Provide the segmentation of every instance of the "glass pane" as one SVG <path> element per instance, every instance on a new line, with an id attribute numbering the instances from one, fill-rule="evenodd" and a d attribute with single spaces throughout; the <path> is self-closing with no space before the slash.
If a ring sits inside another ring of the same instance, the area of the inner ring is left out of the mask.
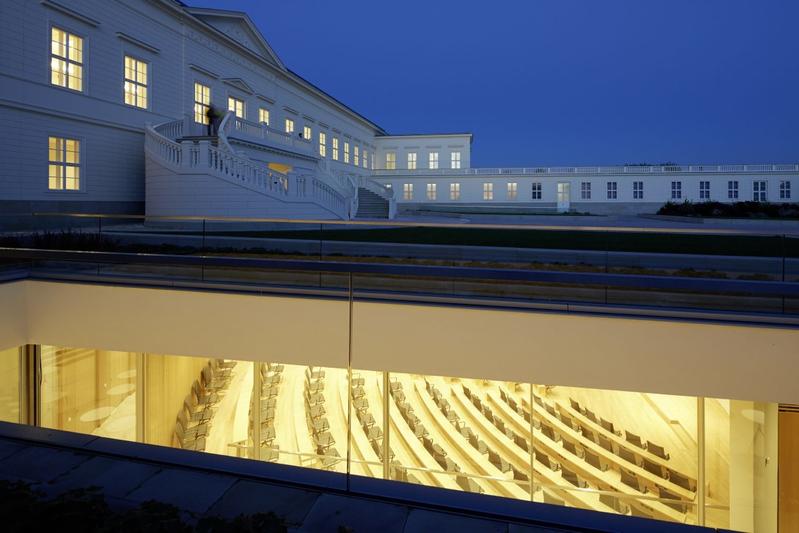
<path id="1" fill-rule="evenodd" d="M 19 401 L 20 387 L 20 348 L 15 347 L 4 350 L 0 350 L 0 421 L 11 422 L 15 423 L 20 422 L 20 405 Z"/>
<path id="2" fill-rule="evenodd" d="M 403 478 L 403 473 L 396 471 L 400 466 L 394 450 L 395 444 L 385 440 L 384 407 L 381 389 L 385 374 L 381 372 L 360 370 L 353 370 L 351 386 L 351 439 L 350 444 L 351 472 L 356 475 L 378 478 L 388 478 L 386 467 L 394 474 L 390 477 Z M 387 454 L 389 461 L 384 461 Z M 386 446 L 389 447 L 386 455 Z"/>
<path id="3" fill-rule="evenodd" d="M 51 428 L 126 440 L 136 440 L 136 353 L 126 352 L 70 348 L 41 345 L 41 418 L 42 426 Z"/>

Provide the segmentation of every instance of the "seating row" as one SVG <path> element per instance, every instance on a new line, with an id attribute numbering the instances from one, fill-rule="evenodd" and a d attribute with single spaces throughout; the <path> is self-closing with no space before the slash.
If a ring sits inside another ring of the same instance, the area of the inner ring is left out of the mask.
<path id="1" fill-rule="evenodd" d="M 185 397 L 176 419 L 175 430 L 175 439 L 181 448 L 204 452 L 211 422 L 216 411 L 216 405 L 230 383 L 232 369 L 235 363 L 217 359 L 213 359 L 201 370 L 200 377 L 194 380 L 190 393 Z"/>

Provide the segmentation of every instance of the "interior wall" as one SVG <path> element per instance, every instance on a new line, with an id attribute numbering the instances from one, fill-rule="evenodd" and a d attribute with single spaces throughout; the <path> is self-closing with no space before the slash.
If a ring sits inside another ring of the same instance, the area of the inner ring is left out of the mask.
<path id="1" fill-rule="evenodd" d="M 13 348 L 26 344 L 27 334 L 26 326 L 27 318 L 25 306 L 25 290 L 27 281 L 0 284 L 0 349 Z"/>
<path id="2" fill-rule="evenodd" d="M 779 533 L 789 533 L 799 531 L 799 412 L 785 411 L 779 411 L 779 418 Z"/>

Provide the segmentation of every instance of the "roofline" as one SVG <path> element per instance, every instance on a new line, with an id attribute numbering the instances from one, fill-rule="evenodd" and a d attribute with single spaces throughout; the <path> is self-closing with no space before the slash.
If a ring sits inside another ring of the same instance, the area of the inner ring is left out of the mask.
<path id="1" fill-rule="evenodd" d="M 473 142 L 473 134 L 469 132 L 452 132 L 448 133 L 426 133 L 412 134 L 414 133 L 398 134 L 393 135 L 389 134 L 380 135 L 375 139 L 402 139 L 425 138 L 439 138 L 443 137 L 447 138 L 464 137 L 468 137 L 471 145 Z"/>

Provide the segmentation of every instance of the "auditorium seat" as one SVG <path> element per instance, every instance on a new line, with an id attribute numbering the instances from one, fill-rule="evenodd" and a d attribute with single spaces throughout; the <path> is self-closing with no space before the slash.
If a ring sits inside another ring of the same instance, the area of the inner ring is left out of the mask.
<path id="1" fill-rule="evenodd" d="M 560 465 L 556 462 L 550 460 L 549 456 L 543 453 L 536 451 L 534 455 L 535 455 L 535 460 L 539 461 L 543 465 L 551 470 L 556 471 L 560 469 Z"/>
<path id="2" fill-rule="evenodd" d="M 599 498 L 600 502 L 613 509 L 620 514 L 628 514 L 630 511 L 630 507 L 623 502 L 618 497 L 606 494 L 600 494 Z"/>
<path id="3" fill-rule="evenodd" d="M 582 414 L 584 412 L 583 411 L 580 405 L 577 401 L 570 397 L 569 399 L 571 407 L 578 412 Z"/>
<path id="4" fill-rule="evenodd" d="M 630 450 L 623 446 L 619 446 L 617 455 L 624 460 L 630 463 L 638 465 L 639 461 L 637 456 Z"/>
<path id="5" fill-rule="evenodd" d="M 661 465 L 652 461 L 645 457 L 642 460 L 642 467 L 649 472 L 659 477 L 666 479 L 667 475 L 665 468 Z"/>
<path id="6" fill-rule="evenodd" d="M 642 485 L 640 480 L 636 474 L 622 467 L 620 468 L 621 476 L 621 482 L 630 487 L 642 493 L 646 493 L 646 488 Z"/>
<path id="7" fill-rule="evenodd" d="M 640 436 L 633 433 L 625 429 L 625 439 L 632 444 L 642 449 L 646 449 L 646 444 L 641 440 Z"/>
<path id="8" fill-rule="evenodd" d="M 496 452 L 490 449 L 488 451 L 488 458 L 491 463 L 499 469 L 503 473 L 510 471 L 510 465 Z"/>
<path id="9" fill-rule="evenodd" d="M 609 438 L 602 434 L 598 434 L 598 442 L 601 447 L 607 450 L 612 453 L 616 453 L 612 442 Z"/>
<path id="10" fill-rule="evenodd" d="M 561 475 L 563 479 L 575 486 L 579 488 L 588 488 L 588 483 L 575 473 L 565 467 L 561 467 Z"/>
<path id="11" fill-rule="evenodd" d="M 604 471 L 608 470 L 608 463 L 601 460 L 599 456 L 595 453 L 588 449 L 585 449 L 584 454 L 584 458 L 586 462 L 587 462 L 599 470 Z"/>
<path id="12" fill-rule="evenodd" d="M 484 493 L 483 489 L 479 486 L 475 480 L 469 477 L 462 475 L 457 475 L 456 478 L 456 482 L 461 489 L 468 492 L 479 493 Z"/>
<path id="13" fill-rule="evenodd" d="M 670 460 L 670 456 L 663 447 L 648 441 L 647 444 L 647 450 L 653 454 L 666 460 Z"/>
<path id="14" fill-rule="evenodd" d="M 603 428 L 611 433 L 621 436 L 621 431 L 616 430 L 613 423 L 609 421 L 604 418 L 600 417 L 600 421 L 601 425 Z"/>
<path id="15" fill-rule="evenodd" d="M 586 407 L 584 410 L 584 413 L 585 417 L 595 423 L 598 423 L 596 415 Z"/>
<path id="16" fill-rule="evenodd" d="M 547 504 L 555 505 L 560 506 L 565 506 L 565 502 L 563 499 L 556 497 L 548 492 L 547 490 L 544 490 L 543 495 L 543 502 Z"/>
<path id="17" fill-rule="evenodd" d="M 669 468 L 667 469 L 668 477 L 669 481 L 687 490 L 692 491 L 696 491 L 696 481 L 687 477 L 680 473 L 674 470 Z"/>
<path id="18" fill-rule="evenodd" d="M 681 498 L 677 495 L 662 487 L 658 487 L 659 495 L 660 499 L 671 500 L 677 500 L 674 502 L 662 502 L 666 505 L 674 509 L 679 512 L 684 513 L 687 511 L 687 503 L 676 503 L 681 501 Z"/>
<path id="19" fill-rule="evenodd" d="M 584 456 L 583 449 L 580 447 L 579 449 L 577 446 L 571 439 L 562 438 L 562 444 L 564 449 L 574 455 L 581 458 Z"/>
<path id="20" fill-rule="evenodd" d="M 541 421 L 541 430 L 544 435 L 550 439 L 556 442 L 560 440 L 560 435 L 555 433 L 553 428 L 549 425 Z"/>
<path id="21" fill-rule="evenodd" d="M 593 442 L 597 441 L 596 433 L 591 429 L 590 429 L 581 423 L 579 426 L 580 431 L 584 437 Z"/>

